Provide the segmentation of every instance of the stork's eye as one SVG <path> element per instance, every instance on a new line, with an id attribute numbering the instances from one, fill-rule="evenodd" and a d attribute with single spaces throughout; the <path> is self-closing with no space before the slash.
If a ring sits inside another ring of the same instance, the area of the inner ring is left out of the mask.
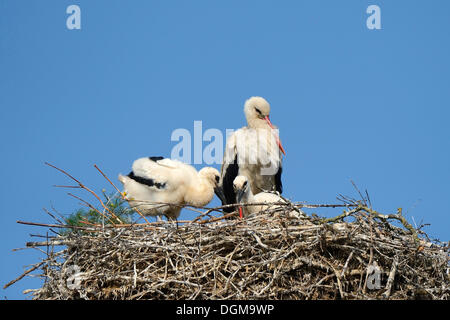
<path id="1" fill-rule="evenodd" d="M 260 115 L 262 115 L 262 113 L 259 109 L 255 107 L 256 112 Z"/>
<path id="2" fill-rule="evenodd" d="M 220 181 L 220 177 L 219 176 L 215 176 L 215 181 L 218 183 Z"/>
<path id="3" fill-rule="evenodd" d="M 246 180 L 243 184 L 244 189 L 247 185 L 247 181 Z"/>

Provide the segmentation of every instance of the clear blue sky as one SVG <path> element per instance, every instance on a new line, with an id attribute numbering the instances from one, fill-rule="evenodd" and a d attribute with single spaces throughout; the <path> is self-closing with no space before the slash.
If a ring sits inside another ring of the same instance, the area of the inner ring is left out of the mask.
<path id="1" fill-rule="evenodd" d="M 337 194 L 355 195 L 350 180 L 354 180 L 361 189 L 368 189 L 375 209 L 391 213 L 401 206 L 410 221 L 432 223 L 425 231 L 442 240 L 449 241 L 450 151 L 450 2 L 446 0 L 422 1 L 347 0 L 343 1 L 263 1 L 211 0 L 167 1 L 58 0 L 34 1 L 0 0 L 0 29 L 1 185 L 0 286 L 18 276 L 26 265 L 38 261 L 42 256 L 37 250 L 11 251 L 34 239 L 28 234 L 45 233 L 43 228 L 18 225 L 15 221 L 53 222 L 41 209 L 53 206 L 66 215 L 78 207 L 79 203 L 51 185 L 69 183 L 65 177 L 42 163 L 47 161 L 67 170 L 97 191 L 110 187 L 92 166 L 97 163 L 116 183 L 118 172 L 127 173 L 134 158 L 153 155 L 169 156 L 174 143 L 169 140 L 175 128 L 192 130 L 194 120 L 203 120 L 203 128 L 238 128 L 244 125 L 243 104 L 248 97 L 260 94 L 272 104 L 272 122 L 278 125 L 287 155 L 284 162 L 284 195 L 294 200 L 315 203 L 334 203 Z M 26 279 L 0 292 L 0 298 L 23 299 L 22 289 L 40 287 L 40 280 Z M 66 8 L 73 3 L 81 7 L 81 30 L 68 30 Z M 381 30 L 368 30 L 366 9 L 371 3 L 381 7 Z M 184 210 L 180 218 L 192 217 Z M 323 211 L 323 215 L 340 213 Z"/>

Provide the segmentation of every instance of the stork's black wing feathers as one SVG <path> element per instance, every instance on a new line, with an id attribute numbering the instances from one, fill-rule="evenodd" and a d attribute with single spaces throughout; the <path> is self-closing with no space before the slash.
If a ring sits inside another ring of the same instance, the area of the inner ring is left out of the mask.
<path id="1" fill-rule="evenodd" d="M 283 190 L 281 178 L 282 172 L 282 167 L 280 162 L 279 169 L 276 174 L 274 178 L 275 182 L 275 190 L 279 192 L 281 194 Z"/>
<path id="2" fill-rule="evenodd" d="M 161 160 L 162 160 L 165 158 L 161 156 L 150 156 L 149 159 L 155 162 Z"/>
<path id="3" fill-rule="evenodd" d="M 155 182 L 153 179 L 136 176 L 132 170 L 128 175 L 128 177 L 141 184 L 151 187 L 157 187 L 155 188 L 161 189 L 165 188 L 166 183 L 163 183 Z"/>
<path id="4" fill-rule="evenodd" d="M 237 156 L 236 154 L 234 161 L 227 166 L 225 173 L 222 178 L 222 188 L 225 198 L 225 203 L 222 199 L 222 205 L 232 204 L 236 203 L 236 195 L 234 191 L 233 184 L 234 179 L 238 176 L 239 171 L 239 167 L 237 163 Z M 233 212 L 236 208 L 231 207 L 226 209 L 225 207 L 224 212 Z"/>

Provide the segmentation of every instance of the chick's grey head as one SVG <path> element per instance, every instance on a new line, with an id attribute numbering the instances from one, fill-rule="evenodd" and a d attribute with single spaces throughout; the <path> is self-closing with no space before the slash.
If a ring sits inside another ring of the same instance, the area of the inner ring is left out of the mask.
<path id="1" fill-rule="evenodd" d="M 243 176 L 238 176 L 234 179 L 233 183 L 233 187 L 236 194 L 236 203 L 240 203 L 243 197 L 247 191 L 249 187 L 249 185 L 247 177 Z"/>

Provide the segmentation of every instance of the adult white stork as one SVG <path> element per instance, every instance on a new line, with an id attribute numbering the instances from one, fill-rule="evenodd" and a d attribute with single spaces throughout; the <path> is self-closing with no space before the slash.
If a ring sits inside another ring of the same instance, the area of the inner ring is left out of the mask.
<path id="1" fill-rule="evenodd" d="M 125 196 L 132 208 L 136 208 L 144 215 L 159 216 L 164 215 L 169 219 L 177 219 L 181 210 L 184 205 L 203 206 L 207 204 L 211 201 L 214 194 L 214 190 L 219 182 L 220 175 L 217 169 L 210 167 L 206 167 L 198 171 L 192 166 L 179 161 L 161 157 L 151 157 L 136 159 L 132 166 L 132 171 L 126 176 L 120 174 L 118 178 L 124 187 Z"/>
<path id="2" fill-rule="evenodd" d="M 285 203 L 286 201 L 279 196 L 273 193 L 266 192 L 262 192 L 255 195 L 252 192 L 250 184 L 246 176 L 237 176 L 233 182 L 233 187 L 236 194 L 236 203 L 241 204 L 256 204 L 248 206 L 239 207 L 239 213 L 241 217 L 244 217 L 254 213 L 257 213 L 265 210 L 269 208 L 276 208 L 282 206 L 278 203 Z M 297 218 L 300 216 L 298 211 L 292 210 L 294 211 L 289 212 L 289 216 Z M 263 205 L 263 203 L 267 203 L 267 205 Z M 260 204 L 262 205 L 255 205 Z"/>
<path id="3" fill-rule="evenodd" d="M 263 191 L 270 191 L 275 190 L 282 194 L 282 184 L 281 180 L 282 168 L 282 158 L 281 153 L 286 154 L 280 141 L 277 128 L 272 124 L 269 118 L 270 110 L 270 105 L 263 97 L 251 97 L 245 102 L 244 111 L 248 125 L 236 131 L 228 137 L 221 172 L 220 192 L 216 192 L 217 196 L 222 199 L 222 205 L 235 203 L 236 199 L 236 195 L 233 187 L 233 180 L 239 175 L 246 176 L 250 182 L 253 194 L 256 194 Z M 226 207 L 225 212 L 230 212 L 235 209 Z"/>

